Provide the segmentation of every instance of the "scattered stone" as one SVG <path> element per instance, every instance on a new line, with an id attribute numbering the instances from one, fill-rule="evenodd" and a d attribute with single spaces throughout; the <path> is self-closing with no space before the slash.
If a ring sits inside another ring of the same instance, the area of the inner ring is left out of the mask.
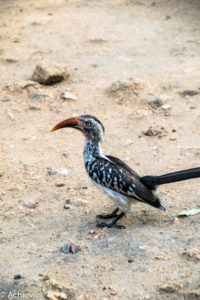
<path id="1" fill-rule="evenodd" d="M 73 200 L 74 205 L 79 206 L 86 207 L 88 203 L 88 201 L 86 200 L 78 199 L 74 201 Z"/>
<path id="2" fill-rule="evenodd" d="M 65 158 L 68 158 L 69 152 L 69 150 L 64 150 L 62 154 Z"/>
<path id="3" fill-rule="evenodd" d="M 16 59 L 11 58 L 7 58 L 6 57 L 5 62 L 10 63 L 17 63 L 19 61 Z"/>
<path id="4" fill-rule="evenodd" d="M 63 93 L 62 91 L 60 95 L 61 99 L 66 100 L 77 100 L 77 97 L 73 94 L 67 91 L 64 91 Z"/>
<path id="5" fill-rule="evenodd" d="M 18 280 L 22 279 L 22 276 L 20 274 L 16 274 L 15 276 L 14 274 L 14 280 Z"/>
<path id="6" fill-rule="evenodd" d="M 180 294 L 183 295 L 184 298 L 183 299 L 195 300 L 199 300 L 200 298 L 200 289 L 194 290 L 193 288 L 191 291 L 187 291 Z"/>
<path id="7" fill-rule="evenodd" d="M 119 98 L 120 101 L 124 100 L 129 99 L 133 96 L 137 96 L 146 86 L 147 85 L 143 82 L 135 79 L 131 79 L 127 80 L 120 80 L 112 84 L 111 87 L 107 88 L 106 93 L 107 91 L 108 96 Z"/>
<path id="8" fill-rule="evenodd" d="M 70 209 L 70 206 L 67 204 L 71 204 L 71 200 L 67 199 L 69 200 L 66 200 L 64 205 L 64 209 Z"/>
<path id="9" fill-rule="evenodd" d="M 124 145 L 126 147 L 131 146 L 129 145 L 133 144 L 133 141 L 131 140 L 127 140 Z"/>
<path id="10" fill-rule="evenodd" d="M 39 100 L 49 98 L 49 95 L 45 94 L 36 94 L 32 97 L 36 100 Z"/>
<path id="11" fill-rule="evenodd" d="M 64 207 L 64 209 L 70 209 L 70 206 L 69 206 L 65 204 Z"/>
<path id="12" fill-rule="evenodd" d="M 96 63 L 89 65 L 94 68 L 96 68 L 100 65 Z"/>
<path id="13" fill-rule="evenodd" d="M 135 261 L 132 259 L 128 259 L 128 263 L 131 263 Z"/>
<path id="14" fill-rule="evenodd" d="M 73 245 L 75 244 L 64 244 L 61 248 L 61 252 L 63 252 L 65 254 L 70 254 L 68 253 L 75 254 L 80 251 L 80 247 L 78 246 Z"/>
<path id="15" fill-rule="evenodd" d="M 188 257 L 188 258 L 200 261 L 200 250 L 195 248 L 191 248 L 193 249 L 185 249 L 183 253 L 182 253 L 183 255 Z"/>
<path id="16" fill-rule="evenodd" d="M 172 107 L 168 104 L 164 104 L 166 105 L 162 105 L 161 108 L 164 110 L 168 110 Z"/>
<path id="17" fill-rule="evenodd" d="M 34 209 L 36 208 L 37 204 L 36 202 L 32 200 L 27 200 L 29 201 L 25 202 L 24 206 L 27 208 Z"/>
<path id="18" fill-rule="evenodd" d="M 131 58 L 124 56 L 119 56 L 118 59 L 122 61 L 129 62 L 133 61 L 132 60 Z"/>
<path id="19" fill-rule="evenodd" d="M 47 174 L 49 175 L 53 175 L 58 174 L 64 176 L 68 175 L 69 171 L 67 169 L 63 168 L 58 168 L 54 169 L 50 168 L 47 168 Z"/>
<path id="20" fill-rule="evenodd" d="M 180 96 L 184 97 L 187 96 L 191 96 L 191 97 L 199 94 L 200 92 L 196 90 L 185 90 L 179 93 L 180 95 Z"/>
<path id="21" fill-rule="evenodd" d="M 71 204 L 71 200 L 70 199 L 66 200 L 65 204 L 66 203 L 67 204 Z"/>
<path id="22" fill-rule="evenodd" d="M 3 102 L 8 102 L 12 100 L 8 98 L 4 98 L 0 100 Z"/>
<path id="23" fill-rule="evenodd" d="M 173 141 L 177 140 L 177 137 L 174 137 L 173 136 L 169 137 L 170 142 L 171 141 Z"/>
<path id="24" fill-rule="evenodd" d="M 180 218 L 176 217 L 175 217 L 173 221 L 174 224 L 176 225 L 180 225 Z"/>
<path id="25" fill-rule="evenodd" d="M 102 44 L 106 42 L 107 41 L 101 38 L 92 38 L 94 39 L 89 39 L 89 42 L 96 44 Z"/>
<path id="26" fill-rule="evenodd" d="M 48 85 L 60 82 L 66 79 L 70 76 L 67 70 L 66 66 L 60 64 L 50 63 L 41 63 L 43 64 L 38 64 L 35 69 L 32 76 L 33 80 L 34 80 L 42 84 Z"/>
<path id="27" fill-rule="evenodd" d="M 154 109 L 156 109 L 162 106 L 163 105 L 163 101 L 160 99 L 158 98 L 153 101 L 149 102 L 149 105 Z"/>
<path id="28" fill-rule="evenodd" d="M 89 233 L 91 235 L 95 235 L 96 233 L 96 231 L 94 230 L 89 230 L 88 234 Z"/>
<path id="29" fill-rule="evenodd" d="M 158 138 L 162 138 L 162 137 L 167 135 L 167 131 L 163 128 L 165 127 L 163 127 L 162 126 L 160 130 L 154 129 L 151 127 L 150 127 L 145 131 L 142 133 L 146 136 L 157 136 Z"/>
<path id="30" fill-rule="evenodd" d="M 15 118 L 14 114 L 10 113 L 8 113 L 8 117 L 13 121 L 15 120 Z"/>
<path id="31" fill-rule="evenodd" d="M 43 281 L 45 281 L 50 280 L 50 276 L 48 275 L 43 275 Z"/>
<path id="32" fill-rule="evenodd" d="M 80 252 L 80 248 L 79 247 L 72 244 L 70 248 L 70 252 L 73 254 L 76 254 L 79 250 Z"/>
<path id="33" fill-rule="evenodd" d="M 65 183 L 61 182 L 57 182 L 59 183 L 55 183 L 56 188 L 57 187 L 61 187 L 65 186 Z"/>
<path id="34" fill-rule="evenodd" d="M 32 110 L 36 110 L 34 111 L 40 110 L 40 106 L 39 106 L 35 104 L 30 104 L 29 109 Z"/>
<path id="35" fill-rule="evenodd" d="M 39 86 L 37 82 L 30 80 L 21 80 L 14 84 L 16 90 L 23 90 L 30 87 L 37 87 Z"/>
<path id="36" fill-rule="evenodd" d="M 73 300 L 77 299 L 75 295 L 75 291 L 74 290 L 70 285 L 66 284 L 64 284 L 53 278 L 48 275 L 45 275 L 46 277 L 45 281 L 43 276 L 43 280 L 44 284 L 43 290 L 43 293 L 46 299 L 51 300 Z"/>
<path id="37" fill-rule="evenodd" d="M 168 293 L 172 293 L 176 292 L 182 288 L 183 288 L 183 285 L 175 283 L 171 283 L 173 284 L 168 284 L 164 285 L 158 289 L 160 290 L 160 291 Z"/>
<path id="38" fill-rule="evenodd" d="M 170 100 L 170 96 L 163 94 L 165 95 L 161 95 L 157 97 L 154 101 L 149 102 L 149 104 L 152 108 L 156 109 L 164 105 L 165 102 Z"/>

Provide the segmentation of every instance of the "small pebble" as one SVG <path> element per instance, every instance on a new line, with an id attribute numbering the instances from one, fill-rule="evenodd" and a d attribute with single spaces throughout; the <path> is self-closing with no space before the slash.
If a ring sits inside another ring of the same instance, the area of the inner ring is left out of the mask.
<path id="1" fill-rule="evenodd" d="M 47 174 L 49 175 L 53 175 L 58 174 L 64 176 L 68 175 L 69 171 L 67 169 L 63 168 L 58 168 L 54 169 L 50 168 L 47 168 Z"/>
<path id="2" fill-rule="evenodd" d="M 73 94 L 69 92 L 65 91 L 60 94 L 61 99 L 66 100 L 77 100 L 77 97 Z"/>
<path id="3" fill-rule="evenodd" d="M 75 254 L 79 251 L 80 251 L 80 248 L 79 247 L 72 244 L 64 244 L 61 248 L 61 252 L 63 252 L 65 254 L 70 254 L 68 253 Z"/>
<path id="4" fill-rule="evenodd" d="M 195 90 L 185 90 L 179 93 L 181 96 L 191 96 L 191 97 L 199 94 L 199 91 Z"/>
<path id="5" fill-rule="evenodd" d="M 29 109 L 32 110 L 36 110 L 34 111 L 39 110 L 40 110 L 40 107 L 38 105 L 34 104 L 30 104 Z"/>
<path id="6" fill-rule="evenodd" d="M 50 276 L 48 275 L 44 275 L 43 277 L 43 281 L 47 281 L 50 280 Z M 41 273 L 41 275 L 42 275 L 42 274 Z"/>
<path id="7" fill-rule="evenodd" d="M 15 276 L 14 274 L 14 280 L 18 280 L 22 279 L 22 276 L 20 274 L 16 274 Z"/>
<path id="8" fill-rule="evenodd" d="M 133 144 L 133 141 L 131 140 L 127 140 L 124 145 L 126 147 L 131 146 L 129 145 Z"/>
<path id="9" fill-rule="evenodd" d="M 65 204 L 64 207 L 64 209 L 70 209 L 70 206 L 69 206 Z"/>
<path id="10" fill-rule="evenodd" d="M 161 108 L 164 110 L 168 110 L 172 107 L 168 104 L 164 104 L 166 105 L 162 105 Z"/>
<path id="11" fill-rule="evenodd" d="M 89 42 L 99 44 L 104 43 L 107 41 L 102 38 L 92 38 L 94 39 L 89 39 Z"/>
<path id="12" fill-rule="evenodd" d="M 9 118 L 13 121 L 15 120 L 15 118 L 14 114 L 10 113 L 8 113 Z"/>
<path id="13" fill-rule="evenodd" d="M 176 217 L 175 216 L 173 223 L 176 225 L 180 225 L 180 218 Z"/>
<path id="14" fill-rule="evenodd" d="M 169 137 L 170 142 L 171 141 L 173 141 L 177 140 L 177 137 Z"/>
<path id="15" fill-rule="evenodd" d="M 61 182 L 60 183 L 56 183 L 55 186 L 57 187 L 61 187 L 65 186 L 65 184 Z"/>
<path id="16" fill-rule="evenodd" d="M 12 100 L 8 98 L 4 98 L 0 100 L 3 102 L 7 102 Z"/>
<path id="17" fill-rule="evenodd" d="M 25 207 L 28 208 L 35 209 L 37 205 L 35 201 L 30 200 L 28 201 L 24 204 Z"/>
<path id="18" fill-rule="evenodd" d="M 158 98 L 153 101 L 149 102 L 149 105 L 153 108 L 157 108 L 162 106 L 163 105 L 163 101 L 160 99 Z"/>
<path id="19" fill-rule="evenodd" d="M 71 200 L 69 198 L 67 201 L 66 199 L 66 204 L 70 204 L 71 202 Z"/>
<path id="20" fill-rule="evenodd" d="M 45 94 L 35 94 L 34 97 L 35 100 L 46 99 L 44 98 L 49 98 L 49 95 Z"/>

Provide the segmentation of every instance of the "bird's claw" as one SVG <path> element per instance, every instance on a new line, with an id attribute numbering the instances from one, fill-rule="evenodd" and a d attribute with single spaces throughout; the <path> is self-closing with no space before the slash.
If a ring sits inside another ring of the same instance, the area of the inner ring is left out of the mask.
<path id="1" fill-rule="evenodd" d="M 115 208 L 117 209 L 114 209 L 112 213 L 108 214 L 101 214 L 96 216 L 97 218 L 104 219 L 109 219 L 113 218 L 118 217 L 117 211 L 118 213 L 119 209 L 120 208 Z"/>

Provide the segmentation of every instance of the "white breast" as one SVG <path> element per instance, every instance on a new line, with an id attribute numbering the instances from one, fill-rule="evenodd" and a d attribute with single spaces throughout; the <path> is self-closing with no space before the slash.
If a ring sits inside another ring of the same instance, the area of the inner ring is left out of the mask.
<path id="1" fill-rule="evenodd" d="M 130 198 L 111 189 L 95 183 L 96 182 L 93 182 L 100 190 L 104 192 L 115 202 L 122 212 L 126 212 L 130 210 L 130 207 L 132 201 L 133 203 L 133 199 Z"/>

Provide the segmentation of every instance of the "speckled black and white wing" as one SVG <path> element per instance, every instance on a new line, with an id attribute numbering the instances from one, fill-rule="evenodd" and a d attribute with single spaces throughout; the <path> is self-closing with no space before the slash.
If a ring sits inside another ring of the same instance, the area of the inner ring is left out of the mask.
<path id="1" fill-rule="evenodd" d="M 89 162 L 85 165 L 88 174 L 93 181 L 102 186 L 110 189 L 127 197 L 133 198 L 159 208 L 161 204 L 156 194 L 140 182 L 140 176 L 135 172 L 131 169 L 127 169 L 125 164 L 121 161 L 121 165 L 119 162 L 121 160 L 113 158 L 111 155 L 110 157 L 104 157 L 106 158 L 101 157 Z"/>

